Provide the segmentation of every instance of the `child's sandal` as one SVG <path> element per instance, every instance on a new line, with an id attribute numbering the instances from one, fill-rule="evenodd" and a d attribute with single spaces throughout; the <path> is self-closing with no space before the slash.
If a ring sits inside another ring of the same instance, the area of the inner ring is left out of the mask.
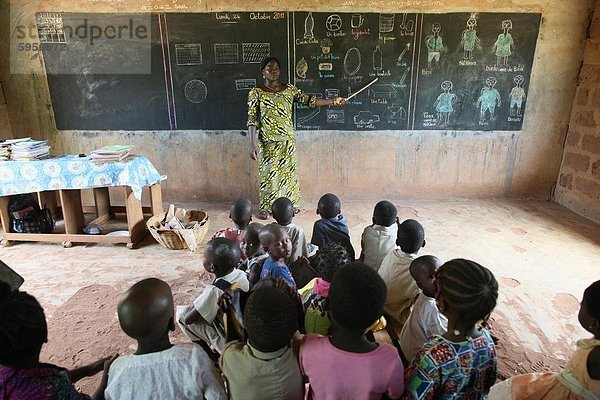
<path id="1" fill-rule="evenodd" d="M 266 220 L 270 217 L 270 213 L 269 212 L 265 210 L 260 210 L 257 216 L 257 217 L 262 220 Z"/>

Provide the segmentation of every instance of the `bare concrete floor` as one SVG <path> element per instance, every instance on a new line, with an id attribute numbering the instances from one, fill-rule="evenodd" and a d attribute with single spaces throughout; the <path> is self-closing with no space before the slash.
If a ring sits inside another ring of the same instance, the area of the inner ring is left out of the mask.
<path id="1" fill-rule="evenodd" d="M 493 271 L 500 283 L 500 300 L 492 320 L 492 330 L 500 339 L 498 351 L 502 376 L 510 376 L 520 372 L 554 370 L 561 367 L 573 351 L 577 339 L 588 336 L 576 319 L 584 288 L 600 277 L 600 227 L 560 206 L 547 202 L 491 201 L 411 201 L 396 201 L 400 219 L 415 218 L 425 226 L 427 244 L 421 254 L 433 254 L 444 260 L 461 257 L 475 260 Z M 0 258 L 25 277 L 24 289 L 37 297 L 45 307 L 49 321 L 49 343 L 41 354 L 45 360 L 69 367 L 115 352 L 128 353 L 134 344 L 119 330 L 115 307 L 119 296 L 126 288 L 142 278 L 156 276 L 171 283 L 177 304 L 190 302 L 211 278 L 204 272 L 201 264 L 202 252 L 173 251 L 165 249 L 148 237 L 139 250 L 128 250 L 122 245 L 79 245 L 66 249 L 51 243 L 20 243 L 0 249 Z M 370 223 L 374 202 L 344 202 L 343 213 L 347 216 L 354 245 L 358 254 L 362 230 Z M 191 205 L 207 210 L 211 219 L 210 234 L 232 224 L 228 219 L 228 204 L 204 204 Z M 315 218 L 316 201 L 304 201 L 302 212 L 293 220 L 303 227 L 309 240 Z M 176 331 L 173 339 L 180 340 L 182 335 Z"/>

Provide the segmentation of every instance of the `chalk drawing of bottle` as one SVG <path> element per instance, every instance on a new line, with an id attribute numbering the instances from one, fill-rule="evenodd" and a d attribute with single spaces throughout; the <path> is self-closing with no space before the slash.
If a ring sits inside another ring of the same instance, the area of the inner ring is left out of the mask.
<path id="1" fill-rule="evenodd" d="M 379 45 L 376 45 L 376 49 L 373 52 L 373 69 L 377 71 L 382 70 L 382 52 Z"/>
<path id="2" fill-rule="evenodd" d="M 312 12 L 309 12 L 307 18 L 306 16 L 304 26 L 305 30 L 304 35 L 304 39 L 313 39 L 314 37 L 313 31 L 314 27 L 314 19 L 312 15 Z"/>

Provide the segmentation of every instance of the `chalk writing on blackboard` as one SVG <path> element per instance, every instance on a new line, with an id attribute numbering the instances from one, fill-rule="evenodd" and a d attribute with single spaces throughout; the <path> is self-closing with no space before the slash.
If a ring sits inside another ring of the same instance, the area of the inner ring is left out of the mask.
<path id="1" fill-rule="evenodd" d="M 181 66 L 186 65 L 201 65 L 203 62 L 201 47 L 201 43 L 197 43 L 193 44 L 175 44 L 176 58 L 176 64 Z"/>
<path id="2" fill-rule="evenodd" d="M 239 51 L 237 43 L 223 43 L 214 45 L 214 50 L 215 64 L 235 64 L 239 63 Z"/>
<path id="3" fill-rule="evenodd" d="M 240 91 L 241 90 L 249 90 L 255 87 L 256 85 L 256 79 L 246 78 L 242 78 L 244 79 L 236 79 L 235 82 L 236 90 Z"/>
<path id="4" fill-rule="evenodd" d="M 512 36 L 509 32 L 512 28 L 512 20 L 504 20 L 501 25 L 503 32 L 499 34 L 497 39 L 493 46 L 497 59 L 496 66 L 508 66 L 508 60 L 515 46 Z"/>

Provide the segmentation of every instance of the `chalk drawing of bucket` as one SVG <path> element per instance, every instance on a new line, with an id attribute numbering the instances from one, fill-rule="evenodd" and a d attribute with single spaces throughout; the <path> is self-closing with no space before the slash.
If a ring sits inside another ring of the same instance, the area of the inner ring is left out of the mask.
<path id="1" fill-rule="evenodd" d="M 392 32 L 394 28 L 394 22 L 395 14 L 380 14 L 379 17 L 379 32 Z"/>

